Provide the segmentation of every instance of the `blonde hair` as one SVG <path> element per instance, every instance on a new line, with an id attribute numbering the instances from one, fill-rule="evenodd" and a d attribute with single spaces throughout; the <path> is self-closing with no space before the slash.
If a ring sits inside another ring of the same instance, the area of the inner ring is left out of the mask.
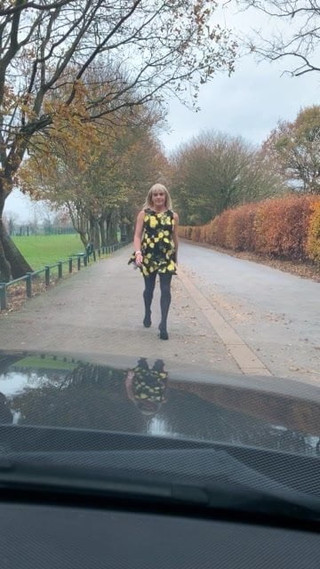
<path id="1" fill-rule="evenodd" d="M 166 208 L 171 210 L 172 208 L 172 202 L 171 197 L 168 190 L 167 189 L 163 184 L 157 183 L 150 188 L 150 189 L 147 195 L 146 200 L 143 206 L 143 209 L 153 208 L 153 192 L 156 191 L 162 190 L 165 194 L 166 197 L 165 202 L 165 206 Z"/>

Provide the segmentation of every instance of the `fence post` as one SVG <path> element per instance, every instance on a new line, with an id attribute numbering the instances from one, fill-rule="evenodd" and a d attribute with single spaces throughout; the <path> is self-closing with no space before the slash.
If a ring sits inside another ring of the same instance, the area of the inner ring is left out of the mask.
<path id="1" fill-rule="evenodd" d="M 96 261 L 96 252 L 97 251 L 93 250 L 93 259 L 95 263 Z"/>
<path id="2" fill-rule="evenodd" d="M 85 254 L 83 258 L 84 262 L 84 266 L 87 267 L 88 263 L 88 255 Z"/>
<path id="3" fill-rule="evenodd" d="M 0 283 L 0 308 L 1 310 L 5 310 L 7 307 L 7 300 L 6 287 L 6 283 Z"/>
<path id="4" fill-rule="evenodd" d="M 72 257 L 69 257 L 69 273 L 72 273 L 73 266 Z"/>
<path id="5" fill-rule="evenodd" d="M 45 266 L 45 283 L 46 287 L 49 287 L 50 285 L 50 266 L 46 265 L 48 266 Z"/>
<path id="6" fill-rule="evenodd" d="M 63 264 L 62 261 L 59 261 L 58 264 L 58 278 L 61 279 L 62 277 L 62 268 Z"/>
<path id="7" fill-rule="evenodd" d="M 32 274 L 31 272 L 27 272 L 26 275 L 26 292 L 27 298 L 31 298 L 32 296 Z"/>
<path id="8" fill-rule="evenodd" d="M 77 260 L 77 264 L 78 272 L 81 268 L 81 257 L 82 256 L 78 255 Z"/>

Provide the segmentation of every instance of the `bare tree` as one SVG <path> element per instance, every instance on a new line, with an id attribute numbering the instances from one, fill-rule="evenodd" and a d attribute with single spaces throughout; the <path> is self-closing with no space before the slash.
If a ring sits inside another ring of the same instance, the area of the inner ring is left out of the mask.
<path id="1" fill-rule="evenodd" d="M 246 37 L 244 41 L 249 45 L 250 50 L 271 61 L 279 60 L 285 58 L 290 61 L 287 71 L 297 77 L 313 71 L 320 71 L 319 49 L 320 43 L 320 2 L 316 0 L 238 0 L 237 3 L 247 8 L 254 8 L 277 22 L 280 26 L 280 31 L 267 34 L 265 30 L 259 30 L 248 42 Z"/>

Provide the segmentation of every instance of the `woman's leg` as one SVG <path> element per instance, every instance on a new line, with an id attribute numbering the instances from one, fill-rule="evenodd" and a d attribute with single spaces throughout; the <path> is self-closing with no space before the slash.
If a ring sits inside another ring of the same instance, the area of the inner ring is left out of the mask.
<path id="1" fill-rule="evenodd" d="M 161 295 L 160 301 L 161 313 L 161 322 L 159 326 L 160 334 L 160 339 L 168 339 L 167 326 L 167 319 L 170 305 L 171 301 L 171 284 L 172 274 L 168 273 L 162 273 L 164 274 L 159 274 Z"/>
<path id="2" fill-rule="evenodd" d="M 156 279 L 156 273 L 153 273 L 148 276 L 144 276 L 145 288 L 143 295 L 145 307 L 145 316 L 143 322 L 145 327 L 151 327 L 151 307 Z"/>

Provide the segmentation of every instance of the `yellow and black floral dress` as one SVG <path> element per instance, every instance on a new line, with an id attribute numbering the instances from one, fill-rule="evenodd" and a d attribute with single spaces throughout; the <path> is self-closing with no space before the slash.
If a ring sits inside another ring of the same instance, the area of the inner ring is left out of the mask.
<path id="1" fill-rule="evenodd" d="M 162 403 L 166 401 L 166 397 L 168 374 L 164 369 L 163 365 L 159 359 L 155 364 L 151 370 L 145 360 L 142 357 L 141 359 L 136 367 L 133 371 L 134 375 L 132 383 L 132 387 L 133 395 L 136 401 L 146 401 L 158 403 Z"/>
<path id="2" fill-rule="evenodd" d="M 164 212 L 158 213 L 150 209 L 146 209 L 144 218 L 142 242 L 141 243 L 141 250 L 143 258 L 143 262 L 140 268 L 144 276 L 147 277 L 154 273 L 167 273 L 176 274 L 175 249 L 173 238 L 173 231 L 175 222 L 173 213 L 170 209 Z M 135 253 L 129 258 L 129 264 L 135 262 Z"/>

